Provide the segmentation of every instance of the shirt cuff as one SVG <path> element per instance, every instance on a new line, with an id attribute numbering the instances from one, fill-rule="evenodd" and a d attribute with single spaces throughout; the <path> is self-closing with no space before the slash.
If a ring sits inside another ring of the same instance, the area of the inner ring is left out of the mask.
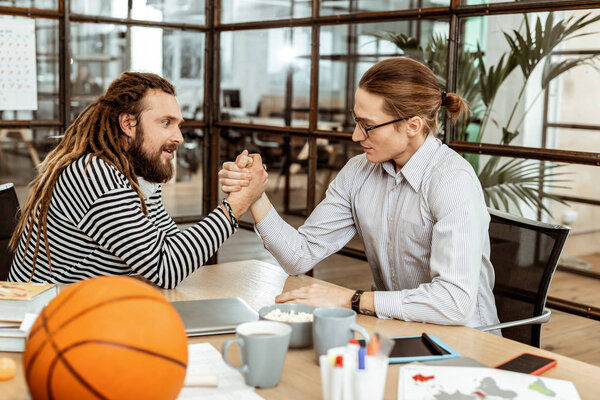
<path id="1" fill-rule="evenodd" d="M 377 317 L 383 319 L 388 319 L 392 318 L 404 320 L 403 305 L 404 291 L 374 291 L 374 306 Z"/>
<path id="2" fill-rule="evenodd" d="M 282 240 L 278 236 L 282 229 L 284 222 L 272 205 L 267 214 L 259 223 L 255 224 L 255 230 L 260 236 L 263 242 L 266 247 L 274 240 Z"/>

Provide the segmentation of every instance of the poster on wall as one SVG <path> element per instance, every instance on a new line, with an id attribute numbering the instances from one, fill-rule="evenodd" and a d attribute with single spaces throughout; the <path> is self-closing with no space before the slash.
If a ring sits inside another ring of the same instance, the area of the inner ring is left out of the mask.
<path id="1" fill-rule="evenodd" d="M 37 95 L 35 28 L 34 19 L 20 18 L 12 20 L 2 20 L 0 27 L 0 110 L 37 110 L 38 106 Z"/>

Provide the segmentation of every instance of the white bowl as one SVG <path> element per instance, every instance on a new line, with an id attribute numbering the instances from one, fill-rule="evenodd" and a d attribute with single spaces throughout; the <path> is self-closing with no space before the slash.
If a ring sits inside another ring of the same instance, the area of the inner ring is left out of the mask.
<path id="1" fill-rule="evenodd" d="M 289 346 L 291 348 L 301 348 L 311 346 L 313 342 L 312 337 L 312 321 L 306 322 L 293 322 L 277 321 L 287 324 L 292 327 Z M 295 311 L 296 313 L 303 312 L 312 314 L 316 307 L 308 305 L 285 303 L 262 307 L 258 312 L 260 319 L 266 319 L 265 316 L 266 315 L 273 310 L 279 309 L 283 312 Z"/>

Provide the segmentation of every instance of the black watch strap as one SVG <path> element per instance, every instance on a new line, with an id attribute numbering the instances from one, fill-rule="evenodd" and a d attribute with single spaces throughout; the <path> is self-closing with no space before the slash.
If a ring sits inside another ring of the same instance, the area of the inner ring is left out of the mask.
<path id="1" fill-rule="evenodd" d="M 351 307 L 357 314 L 360 313 L 360 300 L 361 296 L 364 292 L 364 290 L 356 290 L 351 299 Z"/>

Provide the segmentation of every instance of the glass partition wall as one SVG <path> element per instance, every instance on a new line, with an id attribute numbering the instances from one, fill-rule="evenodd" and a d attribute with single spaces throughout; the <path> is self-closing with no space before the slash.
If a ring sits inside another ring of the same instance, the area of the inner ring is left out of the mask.
<path id="1" fill-rule="evenodd" d="M 178 150 L 176 179 L 164 187 L 165 196 L 185 199 L 177 210 L 169 210 L 178 222 L 197 221 L 222 198 L 216 175 L 222 161 L 231 160 L 244 148 L 261 153 L 270 171 L 268 192 L 278 210 L 288 222 L 297 227 L 324 197 L 328 185 L 348 159 L 361 153 L 361 148 L 350 140 L 353 124 L 348 112 L 353 105 L 355 88 L 364 71 L 380 59 L 396 56 L 416 58 L 434 70 L 443 90 L 458 92 L 470 102 L 470 117 L 446 128 L 443 113 L 439 138 L 465 156 L 479 175 L 489 206 L 538 219 L 571 225 L 572 231 L 561 261 L 561 268 L 600 278 L 600 253 L 595 240 L 600 234 L 600 194 L 594 185 L 600 170 L 600 122 L 594 108 L 600 101 L 598 64 L 600 55 L 600 5 L 599 1 L 569 0 L 498 1 L 494 0 L 183 0 L 142 0 L 94 2 L 79 0 L 0 1 L 0 21 L 34 19 L 36 37 L 38 109 L 33 111 L 0 110 L 0 181 L 15 181 L 22 195 L 35 173 L 35 159 L 42 159 L 58 141 L 61 133 L 86 105 L 95 100 L 119 74 L 127 70 L 150 71 L 163 75 L 175 84 L 185 121 L 183 130 L 186 141 Z M 574 303 L 569 305 L 554 303 L 556 307 L 600 319 L 599 307 Z M 356 237 L 340 253 L 365 259 L 361 241 Z M 242 227 L 252 228 L 250 220 L 242 217 Z"/>
<path id="2" fill-rule="evenodd" d="M 206 4 L 202 1 L 179 2 L 175 5 L 168 1 L 110 1 L 104 2 L 35 0 L 30 2 L 18 1 L 0 1 L 0 34 L 8 35 L 2 28 L 3 21 L 34 22 L 37 66 L 37 110 L 0 110 L 0 180 L 15 182 L 20 202 L 25 200 L 27 185 L 35 174 L 35 165 L 58 143 L 61 134 L 83 109 L 104 93 L 110 83 L 124 71 L 132 70 L 157 73 L 167 78 L 176 86 L 179 103 L 186 122 L 182 130 L 185 140 L 177 155 L 177 167 L 174 181 L 164 187 L 166 196 L 184 193 L 194 197 L 170 213 L 175 216 L 202 215 L 202 201 L 204 146 L 204 101 L 206 52 Z M 5 74 L 8 61 L 0 55 L 0 74 Z"/>

